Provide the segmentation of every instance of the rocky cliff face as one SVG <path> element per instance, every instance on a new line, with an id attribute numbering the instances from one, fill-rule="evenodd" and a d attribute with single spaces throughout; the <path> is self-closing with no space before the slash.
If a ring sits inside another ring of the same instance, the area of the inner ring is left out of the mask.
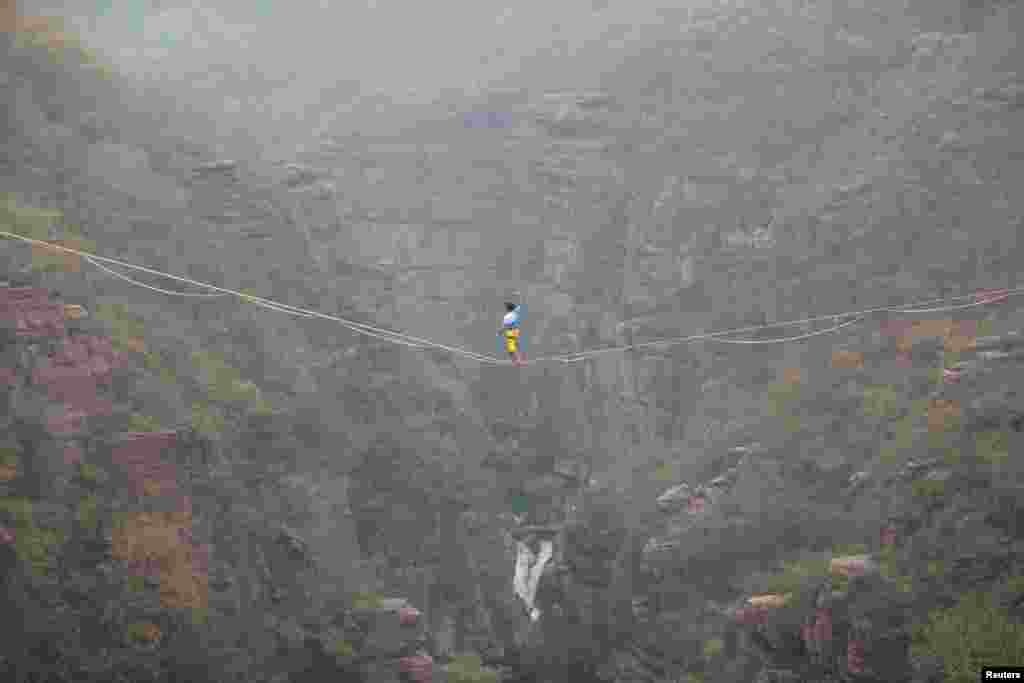
<path id="1" fill-rule="evenodd" d="M 944 666 L 949 681 L 974 664 L 945 661 L 941 626 L 910 634 L 971 590 L 984 593 L 952 606 L 943 625 L 1006 617 L 1004 643 L 1011 643 L 1019 582 L 1019 473 L 1015 461 L 1015 298 L 961 310 L 871 316 L 837 334 L 788 343 L 761 343 L 820 330 L 828 321 L 736 336 L 759 344 L 656 345 L 516 370 L 358 337 L 325 320 L 298 318 L 230 298 L 182 297 L 141 289 L 91 265 L 5 242 L 8 297 L 39 296 L 43 312 L 81 304 L 90 316 L 27 338 L 14 326 L 6 344 L 11 462 L 4 461 L 8 600 L 32 627 L 3 654 L 15 675 L 59 678 L 99 667 L 101 678 L 300 680 L 302 676 L 362 676 L 376 683 L 423 672 L 412 655 L 421 635 L 440 663 L 472 651 L 510 680 L 927 680 Z M 1020 170 L 1017 7 L 734 5 L 658 11 L 659 22 L 619 47 L 579 48 L 594 66 L 554 92 L 514 82 L 473 96 L 447 94 L 397 106 L 385 96 L 354 98 L 347 84 L 254 82 L 229 62 L 218 90 L 122 75 L 103 82 L 30 46 L 4 45 L 6 228 L 308 308 L 394 327 L 454 346 L 491 354 L 500 303 L 514 297 L 527 305 L 527 357 L 551 356 L 1014 285 L 1021 210 L 1011 184 Z M 556 553 L 539 586 L 535 623 L 512 591 L 515 539 L 553 538 Z M 221 94 L 267 108 L 264 118 L 214 115 Z M 379 596 L 402 596 L 423 612 L 415 627 L 401 627 L 400 606 Z M 194 294 L 199 291 L 139 274 L 142 284 Z M 459 658 L 452 678 L 488 675 Z M 86 589 L 60 595 L 57 578 Z"/>

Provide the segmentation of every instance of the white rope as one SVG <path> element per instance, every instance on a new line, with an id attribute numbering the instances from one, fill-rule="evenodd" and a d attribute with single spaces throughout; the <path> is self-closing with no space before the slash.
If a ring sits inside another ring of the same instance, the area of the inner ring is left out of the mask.
<path id="1" fill-rule="evenodd" d="M 888 306 L 775 323 L 764 324 L 689 336 L 650 341 L 638 344 L 615 346 L 563 355 L 542 357 L 523 364 L 531 365 L 547 361 L 573 362 L 602 354 L 655 346 L 681 344 L 704 340 L 715 340 L 724 343 L 751 344 L 778 343 L 793 341 L 831 332 L 851 324 L 870 314 L 881 313 L 913 314 L 957 310 L 994 303 L 998 299 L 1024 292 L 1024 287 L 997 290 L 970 304 L 927 308 L 920 307 L 943 302 L 980 298 L 978 293 L 949 298 L 940 298 L 918 302 L 905 309 Z M 428 347 L 443 350 L 487 364 L 510 365 L 514 361 L 504 360 L 360 322 L 286 304 L 110 258 L 88 253 L 6 231 L 0 231 L 2 236 L 84 257 L 91 263 L 101 261 L 234 296 L 270 309 L 307 318 L 319 318 L 339 323 L 356 332 L 413 348 Z M 779 340 L 723 340 L 718 338 L 736 334 L 774 328 L 795 326 L 852 316 L 856 319 L 830 329 Z M 151 287 L 142 283 L 132 282 L 147 288 L 178 295 L 186 294 Z"/>
<path id="2" fill-rule="evenodd" d="M 368 336 L 382 338 L 400 343 L 396 340 L 410 341 L 445 350 L 484 362 L 504 362 L 466 350 L 452 347 L 428 340 L 343 318 L 296 307 L 229 289 L 118 260 L 27 237 L 6 231 L 0 231 L 0 235 L 26 242 L 78 255 L 93 260 L 102 261 L 146 273 L 236 296 L 251 303 L 261 303 L 280 311 L 297 313 L 341 323 L 347 327 Z"/>
<path id="3" fill-rule="evenodd" d="M 102 265 L 89 257 L 85 257 L 85 260 L 105 272 L 137 286 L 169 295 L 192 297 L 214 298 L 228 296 L 228 293 L 197 293 L 177 292 L 155 287 L 126 276 Z M 268 309 L 304 318 L 313 318 L 311 314 L 288 310 L 279 306 L 253 301 L 255 305 Z M 424 348 L 421 344 L 408 343 L 380 334 L 363 332 L 368 336 L 400 344 L 414 348 Z M 350 329 L 356 329 L 347 324 L 341 323 Z"/>
<path id="4" fill-rule="evenodd" d="M 107 273 L 137 286 L 168 295 L 188 297 L 214 298 L 228 296 L 228 293 L 198 293 L 178 292 L 164 289 L 146 284 L 124 275 L 102 265 L 89 257 L 85 257 L 85 260 L 94 266 Z"/>
<path id="5" fill-rule="evenodd" d="M 765 340 L 732 340 L 716 338 L 725 333 L 715 333 L 707 335 L 697 335 L 693 338 L 721 343 L 748 345 L 771 344 L 797 341 L 833 332 L 864 320 L 859 317 L 823 330 L 785 338 Z M 623 347 L 618 347 L 614 350 L 628 350 L 636 348 L 654 346 L 665 343 L 674 344 L 679 344 L 691 339 L 686 340 L 669 340 L 655 341 Z M 570 363 L 588 358 L 586 351 L 569 358 L 564 359 L 563 362 Z M 837 318 L 842 316 L 831 316 Z"/>

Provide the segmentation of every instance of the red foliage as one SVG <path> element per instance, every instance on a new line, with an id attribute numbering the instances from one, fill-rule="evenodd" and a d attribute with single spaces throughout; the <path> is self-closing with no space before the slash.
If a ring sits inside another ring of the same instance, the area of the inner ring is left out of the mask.
<path id="1" fill-rule="evenodd" d="M 897 540 L 897 531 L 894 526 L 889 525 L 884 527 L 883 527 L 880 533 L 880 542 L 883 547 L 894 546 Z"/>
<path id="2" fill-rule="evenodd" d="M 859 640 L 850 640 L 848 644 L 847 653 L 847 668 L 851 674 L 863 674 L 865 671 L 865 647 L 863 642 Z"/>
<path id="3" fill-rule="evenodd" d="M 734 612 L 734 618 L 738 623 L 749 626 L 763 625 L 767 623 L 769 610 L 767 608 L 750 606 L 746 606 L 738 609 Z"/>
<path id="4" fill-rule="evenodd" d="M 428 655 L 415 655 L 401 658 L 399 663 L 401 671 L 407 674 L 417 683 L 432 683 L 433 675 L 433 659 Z"/>
<path id="5" fill-rule="evenodd" d="M 51 434 L 61 436 L 69 436 L 83 431 L 85 425 L 84 420 L 87 415 L 85 411 L 77 409 L 65 405 L 60 407 L 59 411 L 52 414 L 47 418 L 47 429 Z"/>
<path id="6" fill-rule="evenodd" d="M 833 634 L 833 627 L 831 610 L 827 608 L 822 608 L 817 610 L 817 615 L 813 627 L 813 639 L 818 642 L 827 642 L 832 640 Z"/>
<path id="7" fill-rule="evenodd" d="M 399 610 L 399 622 L 401 626 L 415 626 L 418 624 L 421 613 L 420 611 L 412 607 L 404 607 Z"/>
<path id="8" fill-rule="evenodd" d="M 17 383 L 17 374 L 15 369 L 9 368 L 0 368 L 0 385 L 15 386 Z"/>
<path id="9" fill-rule="evenodd" d="M 913 327 L 913 322 L 909 320 L 888 320 L 882 323 L 881 330 L 883 335 L 900 338 L 910 333 Z"/>
<path id="10" fill-rule="evenodd" d="M 15 532 L 5 527 L 0 527 L 0 544 L 5 545 L 13 545 L 16 541 L 16 536 Z"/>
<path id="11" fill-rule="evenodd" d="M 33 303 L 15 304 L 6 308 L 3 317 L 15 321 L 17 337 L 26 338 L 37 338 L 51 336 L 60 337 L 65 335 L 63 307 L 59 304 L 47 303 Z"/>
<path id="12" fill-rule="evenodd" d="M 48 289 L 38 288 L 20 287 L 22 288 L 0 288 L 0 308 L 22 305 L 29 305 L 35 303 L 45 303 L 49 301 L 49 293 Z"/>
<path id="13" fill-rule="evenodd" d="M 689 514 L 700 514 L 704 512 L 706 507 L 706 498 L 699 496 L 689 497 L 687 509 Z"/>
<path id="14" fill-rule="evenodd" d="M 65 446 L 64 452 L 63 452 L 65 464 L 69 466 L 74 466 L 79 464 L 83 461 L 84 455 L 82 449 L 73 445 Z"/>

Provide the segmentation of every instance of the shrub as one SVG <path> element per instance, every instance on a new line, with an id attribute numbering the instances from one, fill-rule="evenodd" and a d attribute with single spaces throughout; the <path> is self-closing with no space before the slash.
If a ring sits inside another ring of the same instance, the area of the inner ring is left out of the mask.
<path id="1" fill-rule="evenodd" d="M 498 675 L 496 671 L 483 667 L 481 660 L 476 654 L 456 655 L 446 668 L 449 683 L 497 683 Z"/>
<path id="2" fill-rule="evenodd" d="M 328 652 L 334 656 L 344 659 L 349 659 L 353 657 L 355 653 L 355 650 L 352 644 L 346 640 L 342 639 L 337 639 L 327 648 Z"/>
<path id="3" fill-rule="evenodd" d="M 60 531 L 38 528 L 33 525 L 20 529 L 17 540 L 16 549 L 20 560 L 28 565 L 38 575 L 45 575 L 51 571 L 55 564 L 55 555 L 59 546 L 63 544 L 64 538 Z"/>
<path id="4" fill-rule="evenodd" d="M 98 511 L 98 498 L 94 495 L 88 495 L 80 501 L 76 515 L 76 519 L 81 526 L 90 530 L 95 530 L 99 524 Z"/>
<path id="5" fill-rule="evenodd" d="M 19 206 L 14 196 L 6 193 L 0 201 L 0 229 L 37 240 L 48 240 L 50 236 L 50 229 L 53 224 L 64 219 L 61 211 L 39 209 Z"/>
<path id="6" fill-rule="evenodd" d="M 83 462 L 79 464 L 78 473 L 79 478 L 85 483 L 94 484 L 98 483 L 102 478 L 102 471 L 95 465 Z"/>
<path id="7" fill-rule="evenodd" d="M 128 430 L 135 432 L 153 432 L 160 431 L 160 426 L 158 421 L 154 418 L 133 413 L 129 419 Z"/>
<path id="8" fill-rule="evenodd" d="M 34 522 L 32 502 L 24 498 L 2 498 L 0 502 L 0 511 L 8 517 L 11 525 L 16 528 L 15 552 L 19 560 L 27 565 L 38 575 L 46 575 L 55 565 L 55 554 L 58 548 L 64 541 L 64 536 L 59 531 L 37 527 Z"/>
<path id="9" fill-rule="evenodd" d="M 352 599 L 352 609 L 365 610 L 376 609 L 380 607 L 382 603 L 382 599 L 380 595 L 373 593 L 356 593 Z"/>
<path id="10" fill-rule="evenodd" d="M 912 486 L 913 494 L 917 497 L 929 500 L 934 500 L 943 496 L 946 489 L 946 482 L 943 480 L 929 479 L 926 478 L 915 481 Z"/>
<path id="11" fill-rule="evenodd" d="M 25 498 L 7 497 L 9 498 L 0 498 L 0 512 L 6 513 L 12 524 L 19 526 L 30 525 L 33 521 L 33 513 L 31 501 Z"/>
<path id="12" fill-rule="evenodd" d="M 178 380 L 173 370 L 167 367 L 161 367 L 159 370 L 159 377 L 161 381 L 167 384 L 176 384 Z"/>
<path id="13" fill-rule="evenodd" d="M 714 659 L 720 656 L 724 651 L 724 641 L 720 638 L 713 638 L 706 641 L 703 645 L 702 651 L 704 659 Z"/>
<path id="14" fill-rule="evenodd" d="M 0 448 L 0 482 L 11 481 L 17 477 L 19 472 L 19 461 L 17 449 L 10 447 Z"/>
<path id="15" fill-rule="evenodd" d="M 863 555 L 869 553 L 868 547 L 864 544 L 842 544 L 832 548 L 832 555 L 835 557 L 841 557 L 851 555 Z"/>
<path id="16" fill-rule="evenodd" d="M 202 403 L 194 403 L 192 407 L 192 414 L 191 423 L 193 428 L 199 433 L 205 436 L 214 436 L 220 433 L 224 427 L 224 421 L 222 417 L 212 410 L 208 404 Z"/>
<path id="17" fill-rule="evenodd" d="M 1009 449 L 1006 436 L 1003 432 L 997 431 L 987 431 L 978 434 L 975 439 L 975 451 L 978 457 L 983 461 L 990 464 L 997 464 L 1003 461 L 1009 457 Z"/>
<path id="18" fill-rule="evenodd" d="M 150 644 L 159 640 L 162 635 L 160 628 L 154 624 L 149 622 L 137 622 L 128 626 L 127 633 L 129 640 L 134 643 Z"/>
<path id="19" fill-rule="evenodd" d="M 897 401 L 897 397 L 896 393 L 891 386 L 874 386 L 865 388 L 864 393 L 864 411 L 868 416 L 880 418 L 891 416 L 896 406 Z"/>
<path id="20" fill-rule="evenodd" d="M 982 667 L 998 661 L 1001 665 L 1024 666 L 1024 626 L 1011 620 L 1006 613 L 998 609 L 991 594 L 975 592 L 965 595 L 953 608 L 931 612 L 927 623 L 916 630 L 913 647 L 915 654 L 942 660 L 947 683 L 974 683 Z"/>
<path id="21" fill-rule="evenodd" d="M 830 574 L 829 560 L 801 560 L 796 562 L 786 563 L 781 573 L 777 574 L 770 578 L 767 584 L 767 592 L 781 594 L 791 593 L 796 597 L 813 583 L 827 578 Z"/>
<path id="22" fill-rule="evenodd" d="M 119 350 L 144 351 L 144 346 L 141 341 L 145 331 L 144 324 L 136 317 L 128 313 L 126 308 L 121 304 L 98 304 L 96 316 L 109 324 L 111 331 L 111 336 L 114 346 Z"/>

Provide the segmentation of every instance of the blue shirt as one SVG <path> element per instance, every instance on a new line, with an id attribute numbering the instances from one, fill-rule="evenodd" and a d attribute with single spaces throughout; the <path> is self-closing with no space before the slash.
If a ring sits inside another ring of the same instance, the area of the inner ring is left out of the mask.
<path id="1" fill-rule="evenodd" d="M 518 305 L 513 311 L 509 312 L 504 316 L 502 326 L 506 329 L 515 329 L 519 327 L 520 321 L 520 307 Z"/>

